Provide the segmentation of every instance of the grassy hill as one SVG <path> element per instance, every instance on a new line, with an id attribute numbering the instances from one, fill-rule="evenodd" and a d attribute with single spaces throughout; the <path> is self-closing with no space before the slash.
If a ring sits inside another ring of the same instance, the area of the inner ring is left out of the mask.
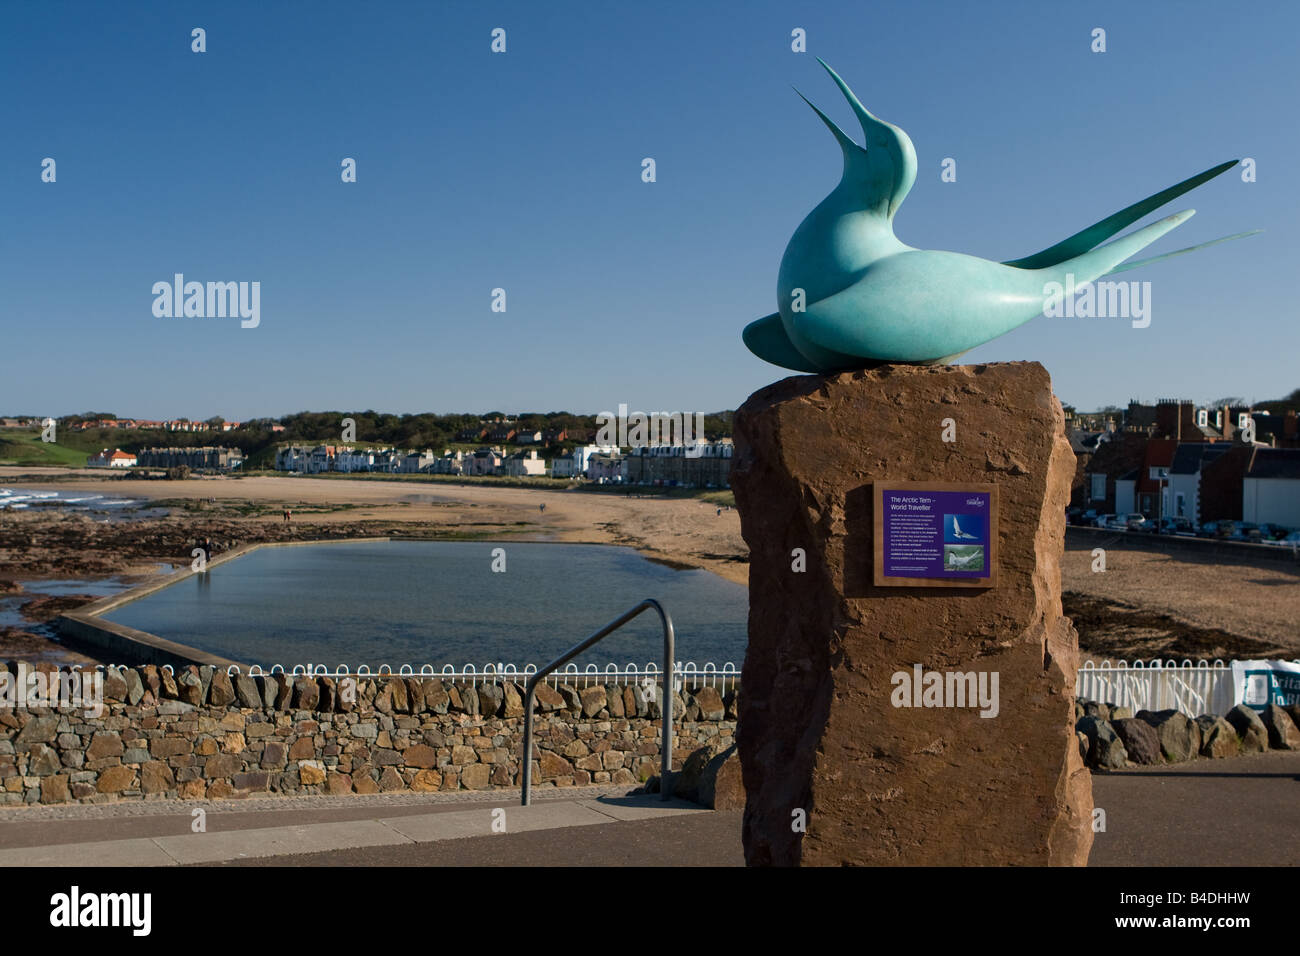
<path id="1" fill-rule="evenodd" d="M 0 464 L 24 466 L 47 466 L 81 468 L 85 467 L 87 456 L 96 452 L 98 448 L 88 450 L 74 446 L 75 442 L 46 443 L 41 441 L 38 432 L 0 432 Z"/>

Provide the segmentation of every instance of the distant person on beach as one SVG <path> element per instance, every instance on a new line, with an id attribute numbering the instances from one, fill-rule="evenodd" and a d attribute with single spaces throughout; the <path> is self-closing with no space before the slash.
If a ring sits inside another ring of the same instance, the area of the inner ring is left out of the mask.
<path id="1" fill-rule="evenodd" d="M 540 512 L 544 514 L 546 507 L 545 503 L 541 503 L 539 507 Z"/>
<path id="2" fill-rule="evenodd" d="M 283 514 L 283 522 L 288 525 L 291 521 L 291 509 L 285 507 Z"/>

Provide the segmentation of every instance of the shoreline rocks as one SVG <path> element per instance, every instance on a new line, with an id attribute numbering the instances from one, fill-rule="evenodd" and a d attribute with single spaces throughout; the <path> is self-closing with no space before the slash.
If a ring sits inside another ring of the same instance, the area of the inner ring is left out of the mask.
<path id="1" fill-rule="evenodd" d="M 1300 731 L 1289 709 L 1271 704 L 1259 712 L 1245 705 L 1237 705 L 1224 716 L 1202 715 L 1192 719 L 1176 710 L 1154 712 L 1141 709 L 1134 718 L 1122 717 L 1110 721 L 1101 716 L 1127 712 L 1127 708 L 1101 702 L 1079 701 L 1076 705 L 1076 730 L 1086 765 L 1094 771 L 1123 769 L 1128 766 L 1186 762 L 1200 758 L 1218 759 L 1271 750 L 1300 750 Z"/>

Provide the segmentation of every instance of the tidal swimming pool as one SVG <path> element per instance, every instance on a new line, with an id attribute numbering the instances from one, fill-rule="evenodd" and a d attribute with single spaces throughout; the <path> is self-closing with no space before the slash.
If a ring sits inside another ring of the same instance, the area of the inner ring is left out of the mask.
<path id="1" fill-rule="evenodd" d="M 373 672 L 382 664 L 443 667 L 544 664 L 645 598 L 657 598 L 671 614 L 676 632 L 676 660 L 742 665 L 747 641 L 748 589 L 701 570 L 674 570 L 620 547 L 533 543 L 378 541 L 262 548 L 108 612 L 104 618 L 214 654 L 268 669 L 273 665 L 368 666 Z M 577 659 L 578 666 L 656 662 L 662 666 L 662 636 L 658 616 L 649 610 Z M 504 549 L 504 571 L 492 571 L 501 565 L 496 549 Z"/>

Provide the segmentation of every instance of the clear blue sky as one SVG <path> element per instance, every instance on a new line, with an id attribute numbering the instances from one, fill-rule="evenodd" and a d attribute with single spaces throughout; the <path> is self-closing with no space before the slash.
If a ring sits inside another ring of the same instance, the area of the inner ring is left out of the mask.
<path id="1" fill-rule="evenodd" d="M 751 357 L 739 339 L 746 322 L 774 310 L 777 264 L 795 226 L 838 180 L 839 151 L 792 84 L 853 130 L 849 111 L 813 56 L 833 64 L 877 115 L 905 128 L 915 143 L 921 173 L 895 224 L 904 242 L 1003 259 L 1027 255 L 1140 198 L 1221 161 L 1249 155 L 1259 164 L 1253 185 L 1231 171 L 1161 212 L 1195 206 L 1199 215 L 1148 251 L 1149 255 L 1255 227 L 1266 233 L 1124 275 L 1152 282 L 1152 322 L 1041 318 L 967 355 L 966 362 L 1035 359 L 1047 366 L 1061 400 L 1085 408 L 1142 397 L 1273 399 L 1300 385 L 1296 307 L 1298 179 L 1296 4 L 1150 3 L 576 3 L 7 3 L 0 7 L 0 369 L 0 413 L 65 414 L 94 409 L 130 416 L 248 417 L 304 410 L 485 411 L 717 410 L 786 374 Z M 179 271 L 191 280 L 261 282 L 261 327 L 241 330 L 237 320 L 155 319 L 151 286 Z M 507 54 L 489 52 L 492 28 L 507 29 Z M 358 183 L 340 182 L 342 158 L 358 160 Z M 790 52 L 792 28 L 807 30 L 808 54 Z M 1090 53 L 1090 31 L 1106 28 L 1108 52 Z M 942 158 L 957 159 L 958 182 L 939 181 Z M 207 53 L 191 53 L 190 30 L 206 28 Z M 656 159 L 658 182 L 641 182 L 642 157 Z M 57 160 L 57 183 L 39 181 L 44 157 Z M 507 290 L 507 312 L 489 310 L 494 287 Z"/>

